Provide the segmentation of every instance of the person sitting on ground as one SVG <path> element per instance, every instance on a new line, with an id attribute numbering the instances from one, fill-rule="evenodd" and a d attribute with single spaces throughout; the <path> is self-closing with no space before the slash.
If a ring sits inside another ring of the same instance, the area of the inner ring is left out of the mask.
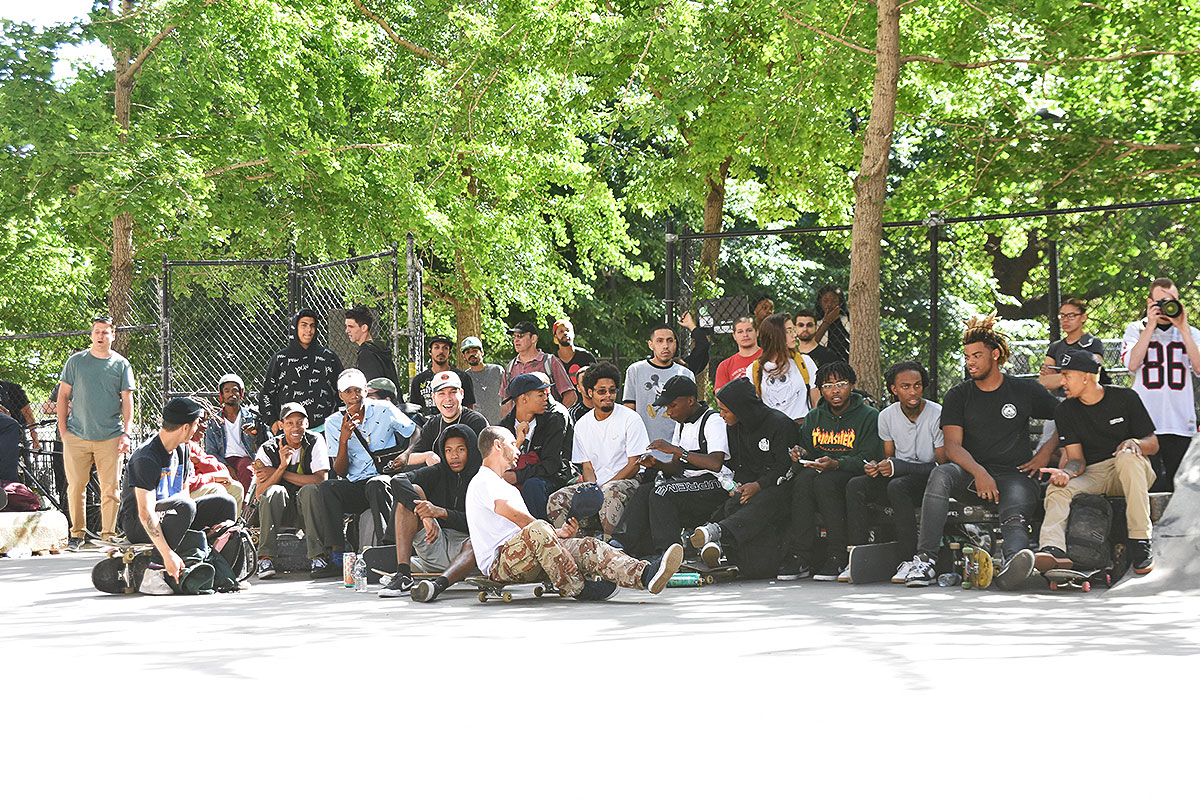
<path id="1" fill-rule="evenodd" d="M 581 600 L 603 600 L 611 598 L 621 586 L 661 593 L 683 560 L 683 548 L 677 542 L 655 561 L 637 560 L 593 537 L 575 537 L 579 526 L 573 518 L 557 528 L 530 515 L 518 490 L 502 476 L 516 465 L 518 452 L 513 434 L 505 428 L 490 425 L 479 437 L 479 448 L 483 456 L 483 466 L 469 485 L 467 496 L 467 518 L 476 559 L 481 572 L 492 580 L 508 583 L 548 580 L 561 594 Z"/>
<path id="2" fill-rule="evenodd" d="M 376 321 L 374 313 L 366 306 L 358 305 L 345 312 L 345 331 L 347 336 L 358 348 L 356 367 L 365 375 L 368 381 L 378 378 L 386 378 L 394 384 L 398 381 L 397 371 L 390 350 L 382 343 L 372 338 L 371 329 Z"/>
<path id="3" fill-rule="evenodd" d="M 840 361 L 848 363 L 850 359 L 850 322 L 845 295 L 840 287 L 828 283 L 818 290 L 816 296 L 816 309 L 823 315 L 814 338 L 817 342 L 833 351 Z"/>
<path id="4" fill-rule="evenodd" d="M 436 413 L 433 384 L 434 378 L 444 372 L 452 372 L 458 376 L 463 395 L 463 404 L 468 408 L 474 408 L 476 400 L 473 380 L 469 372 L 456 368 L 450 364 L 450 354 L 455 342 L 450 337 L 440 334 L 429 337 L 430 367 L 413 377 L 410 386 L 408 402 L 419 407 L 420 412 L 428 417 Z"/>
<path id="5" fill-rule="evenodd" d="M 1045 515 L 1039 537 L 1041 548 L 1035 555 L 1035 568 L 1043 573 L 1051 569 L 1070 569 L 1073 565 L 1066 547 L 1066 526 L 1074 496 L 1081 494 L 1117 495 L 1125 498 L 1131 564 L 1136 574 L 1146 574 L 1153 569 L 1149 489 L 1156 475 L 1147 457 L 1158 451 L 1158 441 L 1154 431 L 1154 423 L 1137 393 L 1131 389 L 1102 385 L 1098 379 L 1099 367 L 1088 350 L 1065 350 L 1057 364 L 1067 398 L 1055 410 L 1055 425 L 1065 451 L 1066 463 L 1059 468 L 1042 468 L 1051 481 L 1045 495 Z"/>
<path id="6" fill-rule="evenodd" d="M 809 356 L 794 352 L 795 335 L 793 324 L 787 314 L 775 314 L 766 318 L 760 325 L 758 335 L 762 348 L 758 357 L 749 367 L 746 374 L 767 406 L 781 411 L 799 423 L 821 398 L 816 379 L 817 366 Z"/>
<path id="7" fill-rule="evenodd" d="M 195 434 L 188 444 L 192 469 L 187 488 L 190 496 L 195 499 L 214 494 L 226 494 L 234 500 L 236 513 L 240 517 L 245 491 L 241 483 L 234 479 L 227 467 L 214 456 L 205 451 L 203 441 L 211 419 L 217 416 L 214 409 L 203 401 L 204 410 Z"/>
<path id="8" fill-rule="evenodd" d="M 436 452 L 437 444 L 446 429 L 455 424 L 464 424 L 478 434 L 488 425 L 487 420 L 478 412 L 463 406 L 464 392 L 459 375 L 453 371 L 446 371 L 436 374 L 429 385 L 432 391 L 433 406 L 437 413 L 423 425 L 413 452 L 406 461 L 402 455 L 390 465 L 395 469 L 435 464 L 441 459 Z"/>
<path id="9" fill-rule="evenodd" d="M 597 362 L 596 356 L 586 349 L 575 346 L 575 332 L 572 322 L 565 317 L 554 322 L 552 329 L 552 336 L 558 347 L 555 354 L 564 366 L 578 396 L 579 390 L 578 371 Z"/>
<path id="10" fill-rule="evenodd" d="M 278 534 L 285 528 L 303 528 L 303 522 L 298 495 L 302 487 L 318 484 L 326 479 L 330 465 L 324 437 L 308 431 L 308 418 L 305 409 L 297 403 L 288 403 L 281 410 L 283 427 L 280 433 L 272 437 L 259 448 L 253 462 L 256 480 L 261 536 L 257 574 L 261 580 L 276 576 L 274 561 L 277 555 Z M 314 531 L 305 531 L 304 541 L 310 563 L 324 557 L 325 551 L 320 535 Z"/>
<path id="11" fill-rule="evenodd" d="M 336 353 L 320 344 L 316 339 L 318 320 L 317 311 L 306 308 L 300 310 L 292 320 L 294 339 L 285 349 L 275 354 L 269 362 L 260 393 L 259 409 L 263 422 L 271 433 L 278 433 L 282 425 L 279 415 L 283 404 L 295 402 L 306 408 L 314 427 L 321 425 L 338 406 L 337 378 L 344 368 Z"/>
<path id="12" fill-rule="evenodd" d="M 132 544 L 153 544 L 168 575 L 177 581 L 187 562 L 201 560 L 208 552 L 208 543 L 202 535 L 188 535 L 189 530 L 203 530 L 219 523 L 232 521 L 236 515 L 234 501 L 227 495 L 213 495 L 194 500 L 188 496 L 186 488 L 191 468 L 187 444 L 195 435 L 204 408 L 192 398 L 178 397 L 167 402 L 162 411 L 163 421 L 158 433 L 131 454 L 125 469 L 118 517 L 120 529 Z"/>
<path id="13" fill-rule="evenodd" d="M 802 309 L 794 314 L 794 322 L 796 338 L 795 351 L 810 356 L 819 368 L 827 364 L 841 360 L 834 351 L 818 343 L 817 339 L 818 323 L 818 315 L 810 309 Z"/>
<path id="14" fill-rule="evenodd" d="M 333 471 L 338 477 L 301 487 L 298 496 L 306 535 L 317 535 L 323 544 L 324 554 L 312 559 L 313 578 L 329 577 L 338 573 L 331 561 L 331 553 L 345 547 L 343 520 L 345 514 L 358 515 L 369 509 L 373 540 L 382 541 L 394 510 L 389 477 L 380 473 L 372 456 L 372 452 L 393 446 L 397 436 L 407 438 L 416 431 L 415 424 L 393 405 L 364 398 L 365 378 L 359 369 L 347 369 L 338 378 L 338 389 L 346 410 L 336 412 L 326 420 L 324 433 Z M 357 543 L 360 550 L 369 544 L 361 534 Z"/>
<path id="15" fill-rule="evenodd" d="M 1066 298 L 1059 307 L 1058 318 L 1063 336 L 1048 345 L 1038 381 L 1058 397 L 1062 397 L 1063 380 L 1057 365 L 1062 354 L 1071 349 L 1080 349 L 1092 353 L 1097 362 L 1103 365 L 1104 351 L 1104 344 L 1102 340 L 1084 331 L 1087 320 L 1087 301 L 1075 298 Z M 1100 382 L 1106 384 L 1110 383 L 1107 374 L 1102 365 L 1100 372 Z"/>
<path id="16" fill-rule="evenodd" d="M 738 318 L 734 323 L 732 337 L 739 351 L 725 359 L 718 365 L 715 376 L 714 387 L 718 391 L 730 381 L 744 376 L 749 368 L 761 356 L 762 350 L 758 343 L 758 336 L 754 319 L 748 316 Z"/>
<path id="17" fill-rule="evenodd" d="M 462 341 L 460 351 L 466 362 L 473 386 L 476 402 L 474 408 L 486 418 L 489 424 L 497 424 L 502 415 L 501 410 L 503 396 L 501 391 L 504 380 L 504 368 L 498 365 L 485 362 L 483 344 L 479 337 L 469 336 Z"/>
<path id="18" fill-rule="evenodd" d="M 925 367 L 915 362 L 905 361 L 894 365 L 886 372 L 885 383 L 895 400 L 878 414 L 878 431 L 883 447 L 883 460 L 864 463 L 864 474 L 853 477 L 846 487 L 846 513 L 849 544 L 854 545 L 867 543 L 869 505 L 874 504 L 889 504 L 893 512 L 892 522 L 901 563 L 892 579 L 892 583 L 903 583 L 914 563 L 918 535 L 916 517 L 930 474 L 935 466 L 946 462 L 943 434 L 941 428 L 941 405 L 923 398 L 923 392 L 928 383 L 928 374 Z"/>
<path id="19" fill-rule="evenodd" d="M 641 417 L 649 438 L 667 440 L 672 436 L 675 426 L 673 421 L 661 413 L 655 402 L 667 381 L 676 375 L 685 375 L 694 380 L 695 376 L 688 368 L 676 360 L 676 338 L 673 330 L 665 324 L 657 324 L 651 327 L 647 343 L 651 351 L 651 357 L 632 363 L 626 370 L 622 403 L 626 407 L 633 410 Z M 670 460 L 666 454 L 657 454 L 658 460 Z"/>
<path id="20" fill-rule="evenodd" d="M 211 420 L 206 420 L 204 450 L 217 459 L 241 484 L 247 493 L 254 476 L 252 465 L 252 455 L 266 439 L 266 428 L 253 411 L 243 406 L 245 388 L 242 380 L 237 374 L 225 374 L 218 382 L 217 393 L 221 404 L 220 414 Z"/>
<path id="21" fill-rule="evenodd" d="M 966 501 L 969 491 L 986 503 L 998 503 L 1003 544 L 1002 568 L 995 581 L 1002 588 L 1015 588 L 1025 581 L 1033 571 L 1034 555 L 1029 548 L 1031 523 L 1039 510 L 1039 489 L 1033 477 L 1048 463 L 1057 443 L 1053 436 L 1034 455 L 1029 434 L 1029 418 L 1053 418 L 1058 401 L 1036 381 L 1015 378 L 1000 371 L 1010 354 L 1006 337 L 994 329 L 994 314 L 980 320 L 972 316 L 963 338 L 964 360 L 969 379 L 950 389 L 943 399 L 942 426 L 948 463 L 933 468 L 922 501 L 916 562 L 904 582 L 908 586 L 926 586 L 936 582 L 936 566 L 952 495 Z"/>
<path id="22" fill-rule="evenodd" d="M 391 480 L 393 494 L 396 500 L 395 519 L 397 570 L 379 593 L 381 599 L 408 595 L 413 586 L 412 559 L 415 548 L 420 571 L 444 573 L 470 542 L 466 512 L 466 490 L 482 464 L 475 431 L 465 425 L 456 424 L 447 427 L 437 445 L 437 452 L 442 455 L 439 463 L 396 475 Z"/>
<path id="23" fill-rule="evenodd" d="M 714 520 L 694 529 L 689 539 L 707 565 L 717 567 L 723 557 L 738 567 L 742 578 L 763 578 L 776 576 L 782 537 L 780 533 L 790 505 L 788 493 L 792 462 L 788 451 L 798 443 L 799 429 L 792 419 L 762 403 L 748 377 L 729 382 L 717 394 L 718 410 L 728 428 L 729 464 L 737 486 L 714 516 Z"/>
<path id="24" fill-rule="evenodd" d="M 628 501 L 616 535 L 629 553 L 636 556 L 659 555 L 679 539 L 682 528 L 691 528 L 707 520 L 730 494 L 721 482 L 732 483 L 732 471 L 724 465 L 729 449 L 726 424 L 717 412 L 698 400 L 698 386 L 687 376 L 678 375 L 668 381 L 656 402 L 677 425 L 672 441 L 655 440 L 649 448 L 671 455 L 671 462 L 661 462 L 651 456 L 643 456 L 641 462 L 650 477 L 660 470 L 666 478 L 660 481 L 649 480 L 641 485 Z"/>
<path id="25" fill-rule="evenodd" d="M 584 390 L 594 403 L 594 408 L 580 419 L 575 426 L 571 460 L 580 466 L 584 482 L 563 487 L 551 495 L 547 505 L 548 519 L 554 527 L 560 527 L 566 522 L 574 493 L 583 485 L 592 484 L 600 488 L 605 498 L 599 515 L 605 538 L 609 540 L 622 515 L 628 498 L 638 486 L 639 458 L 649 452 L 649 439 L 642 418 L 630 409 L 617 403 L 620 373 L 610 362 L 600 362 L 587 369 L 583 383 Z"/>
<path id="26" fill-rule="evenodd" d="M 532 322 L 522 321 L 513 326 L 508 332 L 512 338 L 512 344 L 516 355 L 506 366 L 501 387 L 503 397 L 509 397 L 508 384 L 519 375 L 531 372 L 541 372 L 551 378 L 551 392 L 555 400 L 569 408 L 575 404 L 577 393 L 564 365 L 556 356 L 541 351 L 538 347 L 537 327 Z M 506 401 L 500 409 L 506 415 L 512 406 Z"/>
<path id="27" fill-rule="evenodd" d="M 573 477 L 571 459 L 574 423 L 564 407 L 549 396 L 549 377 L 539 372 L 521 374 L 508 384 L 513 409 L 498 423 L 514 433 L 519 452 L 517 468 L 504 476 L 506 480 L 518 487 L 531 513 L 538 519 L 547 519 L 547 503 L 551 494 L 566 485 Z"/>
<path id="28" fill-rule="evenodd" d="M 854 392 L 857 376 L 850 364 L 835 362 L 817 370 L 816 378 L 822 397 L 817 406 L 805 416 L 799 447 L 791 453 L 801 467 L 793 480 L 791 521 L 788 554 L 777 576 L 779 580 L 794 580 L 811 573 L 814 580 L 837 581 L 847 568 L 847 485 L 854 476 L 864 474 L 866 463 L 876 463 L 884 454 L 878 431 L 878 411 L 867 404 L 861 395 Z M 816 559 L 822 564 L 815 572 L 811 571 L 818 542 L 816 515 L 819 511 L 826 530 L 824 557 Z"/>

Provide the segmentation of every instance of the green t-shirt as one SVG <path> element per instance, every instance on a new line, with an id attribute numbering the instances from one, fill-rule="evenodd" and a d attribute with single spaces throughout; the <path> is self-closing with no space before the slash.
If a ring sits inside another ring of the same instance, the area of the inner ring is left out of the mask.
<path id="1" fill-rule="evenodd" d="M 71 386 L 70 409 L 67 418 L 67 432 L 86 440 L 103 441 L 120 436 L 123 431 L 121 411 L 121 392 L 134 389 L 134 375 L 130 362 L 115 351 L 106 359 L 99 359 L 86 350 L 70 356 L 64 366 L 59 380 Z"/>

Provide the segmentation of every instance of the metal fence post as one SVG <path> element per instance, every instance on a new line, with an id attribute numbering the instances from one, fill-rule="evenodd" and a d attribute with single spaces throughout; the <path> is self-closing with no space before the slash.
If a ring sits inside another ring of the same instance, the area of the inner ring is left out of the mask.
<path id="1" fill-rule="evenodd" d="M 665 283 L 664 294 L 666 318 L 666 323 L 674 329 L 676 323 L 675 314 L 674 279 L 676 267 L 676 254 L 675 249 L 677 240 L 675 220 L 669 220 L 666 225 L 666 236 Z"/>
<path id="2" fill-rule="evenodd" d="M 925 221 L 929 246 L 930 292 L 929 332 L 930 384 L 932 397 L 940 397 L 939 385 L 940 359 L 939 334 L 940 278 L 939 244 L 944 224 L 944 218 L 940 212 L 931 212 Z"/>
<path id="3" fill-rule="evenodd" d="M 422 297 L 423 293 L 423 277 L 420 263 L 415 251 L 414 235 L 410 232 L 406 236 L 406 265 L 408 300 L 409 340 L 409 379 L 416 375 L 418 365 L 422 362 L 424 351 L 424 329 Z"/>
<path id="4" fill-rule="evenodd" d="M 1061 306 L 1060 294 L 1058 258 L 1058 239 L 1052 239 L 1047 242 L 1047 249 L 1049 276 L 1049 308 L 1048 312 L 1049 318 L 1050 338 L 1052 342 L 1061 338 L 1061 330 L 1058 318 L 1058 311 Z"/>
<path id="5" fill-rule="evenodd" d="M 391 262 L 391 346 L 392 357 L 394 360 L 398 353 L 399 339 L 398 300 L 399 285 L 398 280 L 398 242 L 393 242 Z"/>
<path id="6" fill-rule="evenodd" d="M 297 268 L 297 263 L 295 245 L 291 244 L 289 247 L 289 255 L 287 271 L 288 311 L 289 318 L 293 317 L 299 309 L 300 280 Z"/>
<path id="7" fill-rule="evenodd" d="M 170 269 L 167 256 L 165 251 L 162 257 L 162 271 L 159 289 L 159 336 L 160 352 L 162 363 L 162 399 L 164 406 L 170 396 L 171 390 L 170 304 Z"/>

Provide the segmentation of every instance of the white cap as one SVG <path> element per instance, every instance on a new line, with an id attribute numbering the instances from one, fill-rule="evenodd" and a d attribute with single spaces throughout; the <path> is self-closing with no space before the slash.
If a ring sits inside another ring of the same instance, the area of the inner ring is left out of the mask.
<path id="1" fill-rule="evenodd" d="M 217 384 L 219 392 L 224 385 L 231 382 L 237 384 L 239 388 L 244 394 L 245 388 L 243 380 L 236 374 L 229 373 L 221 377 Z"/>
<path id="2" fill-rule="evenodd" d="M 353 387 L 357 387 L 365 391 L 366 385 L 366 379 L 364 373 L 359 370 L 354 368 L 344 370 L 338 377 L 337 382 L 337 388 L 339 392 L 344 391 Z"/>
<path id="3" fill-rule="evenodd" d="M 436 392 L 442 388 L 449 386 L 462 390 L 462 383 L 457 373 L 448 370 L 437 373 L 432 379 L 430 389 L 431 392 Z"/>

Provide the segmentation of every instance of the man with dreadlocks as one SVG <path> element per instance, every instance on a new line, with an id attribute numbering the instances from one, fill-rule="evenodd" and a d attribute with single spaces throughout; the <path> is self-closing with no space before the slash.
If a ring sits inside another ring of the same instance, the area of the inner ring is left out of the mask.
<path id="1" fill-rule="evenodd" d="M 1036 381 L 1017 379 L 1000 371 L 1010 354 L 1005 336 L 994 329 L 995 314 L 981 320 L 972 316 L 963 338 L 963 351 L 969 379 L 952 388 L 944 397 L 941 421 L 948 462 L 933 468 L 923 497 L 917 553 L 909 568 L 906 586 L 928 586 L 936 580 L 935 565 L 948 513 L 950 496 L 962 498 L 970 490 L 986 502 L 998 504 L 1003 540 L 1003 567 L 996 580 L 1001 588 L 1015 588 L 1031 575 L 1035 559 L 1030 547 L 1030 525 L 1038 510 L 1040 498 L 1034 477 L 1048 463 L 1058 437 L 1050 437 L 1034 456 L 1029 434 L 1029 418 L 1052 419 L 1058 401 Z"/>

